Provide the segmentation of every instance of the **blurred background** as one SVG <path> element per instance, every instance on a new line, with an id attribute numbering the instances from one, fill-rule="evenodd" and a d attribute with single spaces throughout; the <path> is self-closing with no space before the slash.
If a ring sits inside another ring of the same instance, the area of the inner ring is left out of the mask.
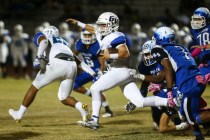
<path id="1" fill-rule="evenodd" d="M 120 30 L 126 34 L 128 39 L 128 46 L 132 55 L 130 66 L 135 68 L 137 62 L 140 61 L 139 54 L 141 50 L 141 45 L 147 40 L 151 38 L 156 28 L 164 25 L 169 26 L 177 33 L 177 41 L 183 45 L 188 46 L 191 40 L 190 33 L 189 35 L 191 17 L 195 9 L 202 6 L 205 7 L 210 8 L 210 0 L 99 0 L 29 0 L 0 0 L 0 65 L 1 63 L 0 72 L 1 78 L 7 78 L 7 76 L 11 76 L 17 79 L 20 78 L 30 79 L 34 77 L 35 73 L 32 69 L 32 62 L 36 55 L 37 47 L 34 46 L 33 41 L 33 37 L 36 32 L 41 31 L 45 26 L 53 25 L 59 28 L 62 37 L 64 37 L 70 44 L 73 50 L 75 41 L 79 38 L 79 30 L 65 23 L 66 18 L 74 18 L 85 23 L 94 23 L 100 14 L 108 11 L 117 14 L 120 20 Z"/>

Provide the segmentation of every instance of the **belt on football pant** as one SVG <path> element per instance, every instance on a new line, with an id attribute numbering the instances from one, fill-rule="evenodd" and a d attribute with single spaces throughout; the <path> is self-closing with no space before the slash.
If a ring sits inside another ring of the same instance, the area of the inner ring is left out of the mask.
<path id="1" fill-rule="evenodd" d="M 68 54 L 62 53 L 60 53 L 58 54 L 54 57 L 62 60 L 71 61 L 75 61 L 75 60 L 74 56 L 72 56 Z"/>

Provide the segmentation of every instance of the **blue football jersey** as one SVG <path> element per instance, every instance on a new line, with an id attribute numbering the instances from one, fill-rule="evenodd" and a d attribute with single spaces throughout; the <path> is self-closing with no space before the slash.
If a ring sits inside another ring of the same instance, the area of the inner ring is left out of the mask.
<path id="1" fill-rule="evenodd" d="M 141 74 L 148 75 L 158 75 L 160 71 L 164 70 L 163 69 L 163 66 L 161 64 L 157 63 L 154 64 L 149 66 L 146 66 L 143 61 L 138 65 L 138 70 Z"/>
<path id="2" fill-rule="evenodd" d="M 82 42 L 80 38 L 76 43 L 75 46 L 77 51 L 80 52 L 83 58 L 85 63 L 89 66 L 95 71 L 97 72 L 100 68 L 100 66 L 101 66 L 99 61 L 98 59 L 98 55 L 100 51 L 100 47 L 98 42 L 96 41 L 95 43 L 91 44 L 89 48 L 87 49 Z"/>
<path id="3" fill-rule="evenodd" d="M 198 30 L 192 29 L 191 32 L 192 38 L 195 43 L 196 41 L 196 45 L 200 45 L 201 46 L 205 45 L 210 44 L 210 25 L 209 25 L 204 28 Z M 208 61 L 209 59 L 210 61 L 210 49 L 202 49 L 201 53 L 198 56 L 198 57 L 201 63 L 202 61 L 203 63 Z"/>
<path id="4" fill-rule="evenodd" d="M 185 84 L 192 78 L 193 78 L 197 75 L 201 75 L 200 71 L 198 70 L 197 65 L 195 61 L 192 57 L 189 52 L 185 47 L 178 45 L 173 45 L 169 44 L 171 45 L 164 45 L 163 48 L 165 49 L 159 48 L 155 48 L 152 50 L 152 54 L 155 60 L 160 62 L 164 59 L 169 59 L 175 72 L 175 81 L 176 85 L 181 92 L 182 92 L 191 88 L 189 87 L 182 86 Z"/>

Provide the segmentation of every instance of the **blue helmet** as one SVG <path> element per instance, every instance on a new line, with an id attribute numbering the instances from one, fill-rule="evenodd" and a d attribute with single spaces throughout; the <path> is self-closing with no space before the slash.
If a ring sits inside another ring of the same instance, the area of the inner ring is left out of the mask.
<path id="1" fill-rule="evenodd" d="M 142 48 L 142 52 L 141 53 L 143 56 L 143 61 L 146 66 L 149 66 L 155 64 L 156 62 L 157 61 L 153 60 L 153 56 L 151 55 L 151 51 L 152 49 L 156 44 L 154 40 L 148 40 L 150 41 L 146 41 L 143 45 Z"/>
<path id="2" fill-rule="evenodd" d="M 164 26 L 165 27 L 161 27 L 156 30 L 154 34 L 153 39 L 155 39 L 156 43 L 156 45 L 172 44 L 176 43 L 175 42 L 175 33 L 171 28 Z"/>
<path id="3" fill-rule="evenodd" d="M 210 13 L 208 9 L 204 7 L 199 7 L 201 8 L 197 8 L 193 14 L 191 18 L 191 25 L 192 29 L 200 29 L 204 27 L 208 24 L 210 17 Z"/>

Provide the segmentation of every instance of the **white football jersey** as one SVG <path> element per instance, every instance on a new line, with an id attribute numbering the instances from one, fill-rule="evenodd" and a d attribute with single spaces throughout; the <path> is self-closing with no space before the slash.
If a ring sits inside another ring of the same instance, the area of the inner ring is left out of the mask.
<path id="1" fill-rule="evenodd" d="M 46 36 L 49 41 L 50 41 L 51 45 L 50 51 L 49 49 L 48 51 L 47 49 L 46 54 L 49 59 L 49 60 L 55 57 L 57 54 L 62 53 L 68 54 L 73 56 L 73 53 L 69 47 L 69 44 L 62 38 L 58 36 L 53 36 L 47 35 L 49 36 Z"/>
<path id="2" fill-rule="evenodd" d="M 125 44 L 126 42 L 125 35 L 123 33 L 119 32 L 114 32 L 106 36 L 101 40 L 99 41 L 101 49 L 101 50 L 105 50 L 111 48 L 116 48 L 116 50 L 118 46 L 122 44 Z M 116 60 L 111 60 L 111 67 L 128 67 L 128 59 L 114 59 Z"/>

